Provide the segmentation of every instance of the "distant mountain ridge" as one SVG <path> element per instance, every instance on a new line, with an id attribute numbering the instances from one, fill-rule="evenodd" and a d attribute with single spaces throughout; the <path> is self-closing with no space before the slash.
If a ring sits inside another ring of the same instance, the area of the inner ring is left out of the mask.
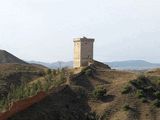
<path id="1" fill-rule="evenodd" d="M 149 69 L 156 68 L 160 67 L 160 64 L 156 63 L 152 63 L 142 60 L 129 60 L 127 61 L 119 61 L 109 62 L 105 62 L 105 64 L 107 64 L 111 66 L 112 68 L 119 69 L 125 69 L 123 70 L 127 69 L 136 70 L 140 70 Z"/>
<path id="2" fill-rule="evenodd" d="M 24 64 L 28 64 L 26 62 L 20 59 L 8 52 L 4 50 L 0 50 L 0 64 L 11 63 Z"/>
<path id="3" fill-rule="evenodd" d="M 129 60 L 127 61 L 121 61 L 107 62 L 103 62 L 106 64 L 110 66 L 111 68 L 116 69 L 131 70 L 140 70 L 149 69 L 156 68 L 160 67 L 160 64 L 156 63 L 152 63 L 142 60 Z M 49 68 L 56 69 L 62 67 L 60 68 L 67 67 L 73 67 L 73 61 L 63 62 L 61 61 L 50 63 L 41 62 L 33 61 L 28 62 L 31 63 L 40 64 L 45 66 Z"/>

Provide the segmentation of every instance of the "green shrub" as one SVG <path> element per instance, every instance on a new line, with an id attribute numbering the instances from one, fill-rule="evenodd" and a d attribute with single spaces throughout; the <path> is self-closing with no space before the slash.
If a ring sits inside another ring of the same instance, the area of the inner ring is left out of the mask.
<path id="1" fill-rule="evenodd" d="M 64 72 L 61 72 L 60 75 L 60 79 L 61 81 L 65 80 L 66 76 Z"/>
<path id="2" fill-rule="evenodd" d="M 91 76 L 92 74 L 92 70 L 91 69 L 87 69 L 85 72 L 86 77 L 87 76 Z"/>
<path id="3" fill-rule="evenodd" d="M 56 70 L 52 70 L 53 75 L 56 76 L 57 72 Z"/>
<path id="4" fill-rule="evenodd" d="M 103 86 L 98 86 L 94 89 L 93 94 L 93 96 L 98 99 L 102 98 L 102 96 L 103 98 L 106 93 L 106 88 Z"/>
<path id="5" fill-rule="evenodd" d="M 128 111 L 132 108 L 128 105 L 130 104 L 125 104 L 123 107 L 124 112 L 125 111 Z"/>
<path id="6" fill-rule="evenodd" d="M 50 70 L 49 68 L 47 71 L 47 74 L 51 74 L 52 72 L 51 68 Z"/>
<path id="7" fill-rule="evenodd" d="M 160 100 L 156 99 L 153 101 L 152 100 L 152 105 L 156 107 L 160 107 Z"/>
<path id="8" fill-rule="evenodd" d="M 143 75 L 140 75 L 137 79 L 130 82 L 133 86 L 139 89 L 141 89 L 145 87 L 145 85 L 147 85 L 148 78 Z"/>
<path id="9" fill-rule="evenodd" d="M 160 79 L 159 77 L 156 81 L 158 86 L 159 84 L 160 86 Z"/>
<path id="10" fill-rule="evenodd" d="M 149 101 L 145 98 L 143 97 L 142 96 L 141 100 L 144 104 L 145 103 Z"/>
<path id="11" fill-rule="evenodd" d="M 153 94 L 157 97 L 156 98 L 160 100 L 160 91 L 157 91 Z"/>
<path id="12" fill-rule="evenodd" d="M 143 80 L 141 81 L 146 80 L 148 79 L 145 75 L 141 74 L 143 75 L 138 76 L 137 80 L 138 79 L 139 80 Z"/>
<path id="13" fill-rule="evenodd" d="M 32 95 L 36 95 L 39 90 L 38 84 L 34 83 L 33 83 L 31 87 L 32 89 L 31 95 L 32 93 Z"/>
<path id="14" fill-rule="evenodd" d="M 148 91 L 153 91 L 154 90 L 152 86 L 151 85 L 143 88 Z"/>
<path id="15" fill-rule="evenodd" d="M 49 81 L 47 80 L 43 87 L 44 91 L 47 92 L 49 91 L 51 85 Z"/>
<path id="16" fill-rule="evenodd" d="M 99 120 L 100 117 L 94 112 L 90 112 L 92 113 L 88 113 L 87 116 L 87 120 Z"/>
<path id="17" fill-rule="evenodd" d="M 127 85 L 124 87 L 123 88 L 121 92 L 123 94 L 128 94 L 131 90 L 131 86 Z"/>
<path id="18" fill-rule="evenodd" d="M 145 96 L 143 90 L 137 90 L 136 95 L 138 98 L 144 98 Z"/>

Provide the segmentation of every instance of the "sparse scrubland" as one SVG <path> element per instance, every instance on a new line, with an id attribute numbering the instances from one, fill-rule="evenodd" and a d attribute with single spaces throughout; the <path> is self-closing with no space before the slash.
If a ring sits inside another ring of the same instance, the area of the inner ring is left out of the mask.
<path id="1" fill-rule="evenodd" d="M 54 87 L 57 87 L 64 83 L 66 79 L 64 73 L 65 75 L 65 71 L 63 70 L 58 71 L 54 70 L 53 71 L 49 69 L 48 69 L 41 78 L 42 79 L 34 79 L 33 81 L 27 82 L 26 81 L 21 83 L 20 85 L 16 86 L 13 84 L 10 85 L 10 91 L 9 89 L 8 94 L 1 99 L 0 100 L 0 109 L 1 111 L 5 111 L 9 110 L 13 102 L 19 101 L 27 98 L 30 97 L 37 95 L 39 92 L 43 91 L 47 93 Z"/>
<path id="2" fill-rule="evenodd" d="M 22 100 L 29 96 L 35 95 L 39 91 L 43 90 L 47 93 L 46 97 L 38 103 L 34 104 L 25 110 L 17 113 L 7 120 L 68 120 L 153 120 L 160 120 L 159 112 L 160 113 L 159 106 L 160 108 L 160 70 L 158 69 L 150 71 L 144 71 L 143 73 L 135 72 L 129 72 L 123 71 L 113 70 L 103 64 L 96 62 L 95 64 L 85 68 L 81 70 L 81 72 L 73 75 L 73 70 L 66 69 L 65 71 L 59 71 L 45 70 L 45 74 L 42 76 L 33 80 L 31 80 L 27 86 L 23 87 L 25 92 L 28 95 L 22 94 Z M 33 95 L 31 91 L 35 91 Z M 31 88 L 27 90 L 30 86 Z"/>
<path id="3" fill-rule="evenodd" d="M 27 83 L 33 80 L 43 76 L 45 73 L 45 69 L 37 67 L 31 65 L 14 64 L 0 64 L 0 97 L 6 97 L 11 88 Z"/>

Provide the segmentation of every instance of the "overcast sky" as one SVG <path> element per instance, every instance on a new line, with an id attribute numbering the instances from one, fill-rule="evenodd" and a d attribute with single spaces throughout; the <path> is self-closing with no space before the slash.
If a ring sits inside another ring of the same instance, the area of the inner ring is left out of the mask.
<path id="1" fill-rule="evenodd" d="M 73 59 L 73 38 L 86 36 L 87 37 L 95 38 L 95 59 L 102 61 L 111 61 L 135 59 L 142 59 L 147 61 L 160 63 L 160 0 L 0 0 L 0 49 L 4 49 L 25 60 L 36 60 L 46 62 L 53 62 L 59 60 L 68 61 Z"/>

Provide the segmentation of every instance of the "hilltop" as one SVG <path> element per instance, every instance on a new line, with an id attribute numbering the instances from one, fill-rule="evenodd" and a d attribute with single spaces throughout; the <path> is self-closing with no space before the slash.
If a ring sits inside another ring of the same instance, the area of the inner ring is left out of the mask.
<path id="1" fill-rule="evenodd" d="M 0 50 L 0 64 L 11 63 L 24 64 L 28 64 L 26 62 L 20 59 L 8 52 L 4 50 Z"/>

